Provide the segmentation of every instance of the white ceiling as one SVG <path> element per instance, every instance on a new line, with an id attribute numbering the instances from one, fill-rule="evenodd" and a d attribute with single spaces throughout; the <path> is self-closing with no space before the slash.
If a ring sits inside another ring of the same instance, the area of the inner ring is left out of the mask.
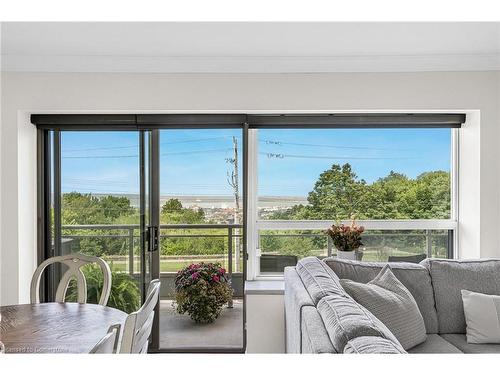
<path id="1" fill-rule="evenodd" d="M 308 72 L 474 70 L 500 70 L 500 23 L 3 23 L 1 32 L 2 70 L 8 71 L 117 72 L 169 72 L 178 73 L 201 72 Z"/>

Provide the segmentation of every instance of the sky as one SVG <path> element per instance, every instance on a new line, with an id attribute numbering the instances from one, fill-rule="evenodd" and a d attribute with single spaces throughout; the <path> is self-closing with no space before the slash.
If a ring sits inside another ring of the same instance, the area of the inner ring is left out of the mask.
<path id="1" fill-rule="evenodd" d="M 259 131 L 258 185 L 260 196 L 307 196 L 319 175 L 333 164 L 351 163 L 355 173 L 369 183 L 385 176 L 392 170 L 413 178 L 426 171 L 442 170 L 449 171 L 451 156 L 451 129 L 337 129 L 313 130 L 269 129 Z M 241 129 L 210 130 L 191 129 L 187 130 L 160 130 L 160 195 L 232 195 L 232 188 L 227 181 L 228 172 L 232 170 L 233 146 L 233 136 L 238 142 L 239 180 L 242 185 L 242 154 Z M 137 194 L 139 190 L 139 136 L 137 132 L 63 132 L 61 138 L 62 160 L 62 192 L 75 191 L 104 194 Z"/>

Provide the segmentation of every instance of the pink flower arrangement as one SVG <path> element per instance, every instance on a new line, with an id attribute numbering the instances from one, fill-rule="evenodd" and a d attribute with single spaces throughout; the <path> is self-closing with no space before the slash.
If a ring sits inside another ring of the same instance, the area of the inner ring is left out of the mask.
<path id="1" fill-rule="evenodd" d="M 209 323 L 214 321 L 220 314 L 222 307 L 230 301 L 231 301 L 233 292 L 225 269 L 218 263 L 203 263 L 192 264 L 181 270 L 177 274 L 175 280 L 175 286 L 176 294 L 174 306 L 179 314 L 188 313 L 195 322 L 202 323 Z"/>
<path id="2" fill-rule="evenodd" d="M 365 230 L 363 226 L 357 226 L 353 218 L 351 225 L 332 225 L 326 232 L 330 237 L 332 239 L 333 243 L 338 250 L 345 251 L 352 251 L 356 250 L 364 244 L 361 241 L 361 235 Z"/>
<path id="3" fill-rule="evenodd" d="M 177 274 L 175 282 L 177 287 L 181 288 L 186 287 L 194 283 L 201 282 L 215 283 L 226 282 L 228 281 L 226 270 L 218 264 L 200 262 L 202 263 L 198 263 L 192 264 L 181 270 Z"/>

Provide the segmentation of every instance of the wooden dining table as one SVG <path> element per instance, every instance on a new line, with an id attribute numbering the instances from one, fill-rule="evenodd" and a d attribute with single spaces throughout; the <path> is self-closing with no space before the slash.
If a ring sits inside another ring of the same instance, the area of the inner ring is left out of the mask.
<path id="1" fill-rule="evenodd" d="M 106 335 L 109 327 L 114 324 L 124 324 L 127 314 L 116 309 L 95 304 L 61 303 L 42 303 L 38 304 L 9 305 L 0 307 L 0 341 L 4 343 L 6 353 L 88 353 L 101 338 Z"/>

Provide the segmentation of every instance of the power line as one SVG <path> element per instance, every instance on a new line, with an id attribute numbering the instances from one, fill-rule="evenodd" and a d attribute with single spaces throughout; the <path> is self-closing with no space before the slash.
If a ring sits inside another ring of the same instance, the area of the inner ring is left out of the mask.
<path id="1" fill-rule="evenodd" d="M 111 159 L 130 158 L 136 158 L 139 156 L 137 155 L 123 155 L 117 156 L 103 155 L 99 155 L 97 156 L 63 156 L 62 159 Z"/>
<path id="2" fill-rule="evenodd" d="M 138 142 L 137 144 L 126 146 L 101 147 L 90 148 L 70 149 L 63 149 L 62 152 L 71 152 L 86 151 L 109 150 L 127 149 L 134 148 L 139 148 Z M 232 138 L 229 136 L 221 136 L 217 137 L 211 137 L 207 138 L 191 139 L 175 141 L 165 142 L 161 142 L 160 145 L 176 144 L 183 143 L 190 143 L 207 141 L 219 139 L 225 139 Z"/>
<path id="3" fill-rule="evenodd" d="M 97 186 L 101 185 L 105 186 L 116 185 L 124 185 L 129 186 L 131 185 L 130 180 L 125 181 L 119 180 L 102 180 L 98 178 L 63 178 L 63 184 L 69 184 L 70 186 L 77 185 L 86 185 Z M 212 184 L 208 183 L 168 183 L 169 187 L 185 187 L 204 188 L 225 187 L 228 185 L 221 183 L 217 184 L 217 183 Z M 139 180 L 137 177 L 131 181 Z"/>
<path id="4" fill-rule="evenodd" d="M 110 159 L 131 158 L 136 158 L 139 156 L 137 155 L 94 155 L 96 156 L 88 155 L 84 156 L 63 156 L 62 159 Z M 230 147 L 225 149 L 200 150 L 177 152 L 163 153 L 159 156 L 180 155 L 197 154 L 214 153 L 223 152 L 227 152 L 232 150 Z"/>
<path id="5" fill-rule="evenodd" d="M 304 143 L 292 142 L 288 142 L 277 140 L 262 139 L 258 141 L 271 145 L 292 145 L 296 146 L 317 147 L 331 148 L 342 149 L 350 149 L 373 150 L 381 151 L 388 150 L 396 150 L 398 149 L 383 148 L 379 148 L 359 146 L 342 146 L 332 145 L 320 144 Z"/>
<path id="6" fill-rule="evenodd" d="M 260 152 L 259 154 L 267 156 L 270 159 L 298 158 L 309 159 L 323 159 L 346 160 L 394 160 L 415 159 L 413 158 L 387 157 L 365 157 L 343 156 L 324 156 L 304 155 L 300 155 L 277 153 L 268 153 Z"/>
<path id="7" fill-rule="evenodd" d="M 350 149 L 375 150 L 391 150 L 386 148 L 380 148 L 357 146 L 342 146 L 321 144 L 290 142 L 275 140 L 266 139 L 262 139 L 258 141 L 264 143 L 271 145 L 290 145 L 310 147 L 323 147 L 327 148 Z M 63 149 L 62 152 L 94 151 L 103 150 L 116 150 L 123 149 L 138 148 L 140 144 L 133 144 L 135 145 L 122 146 L 85 148 L 71 149 Z M 178 144 L 185 143 L 192 143 L 208 141 L 220 139 L 229 139 L 233 137 L 229 136 L 219 136 L 217 137 L 212 137 L 193 139 L 182 140 L 165 142 L 161 142 L 160 145 Z"/>
<path id="8" fill-rule="evenodd" d="M 220 149 L 204 150 L 200 150 L 190 151 L 180 152 L 164 153 L 160 154 L 160 156 L 177 155 L 196 154 L 210 153 L 227 152 L 233 150 L 230 148 L 226 148 L 224 149 Z"/>

